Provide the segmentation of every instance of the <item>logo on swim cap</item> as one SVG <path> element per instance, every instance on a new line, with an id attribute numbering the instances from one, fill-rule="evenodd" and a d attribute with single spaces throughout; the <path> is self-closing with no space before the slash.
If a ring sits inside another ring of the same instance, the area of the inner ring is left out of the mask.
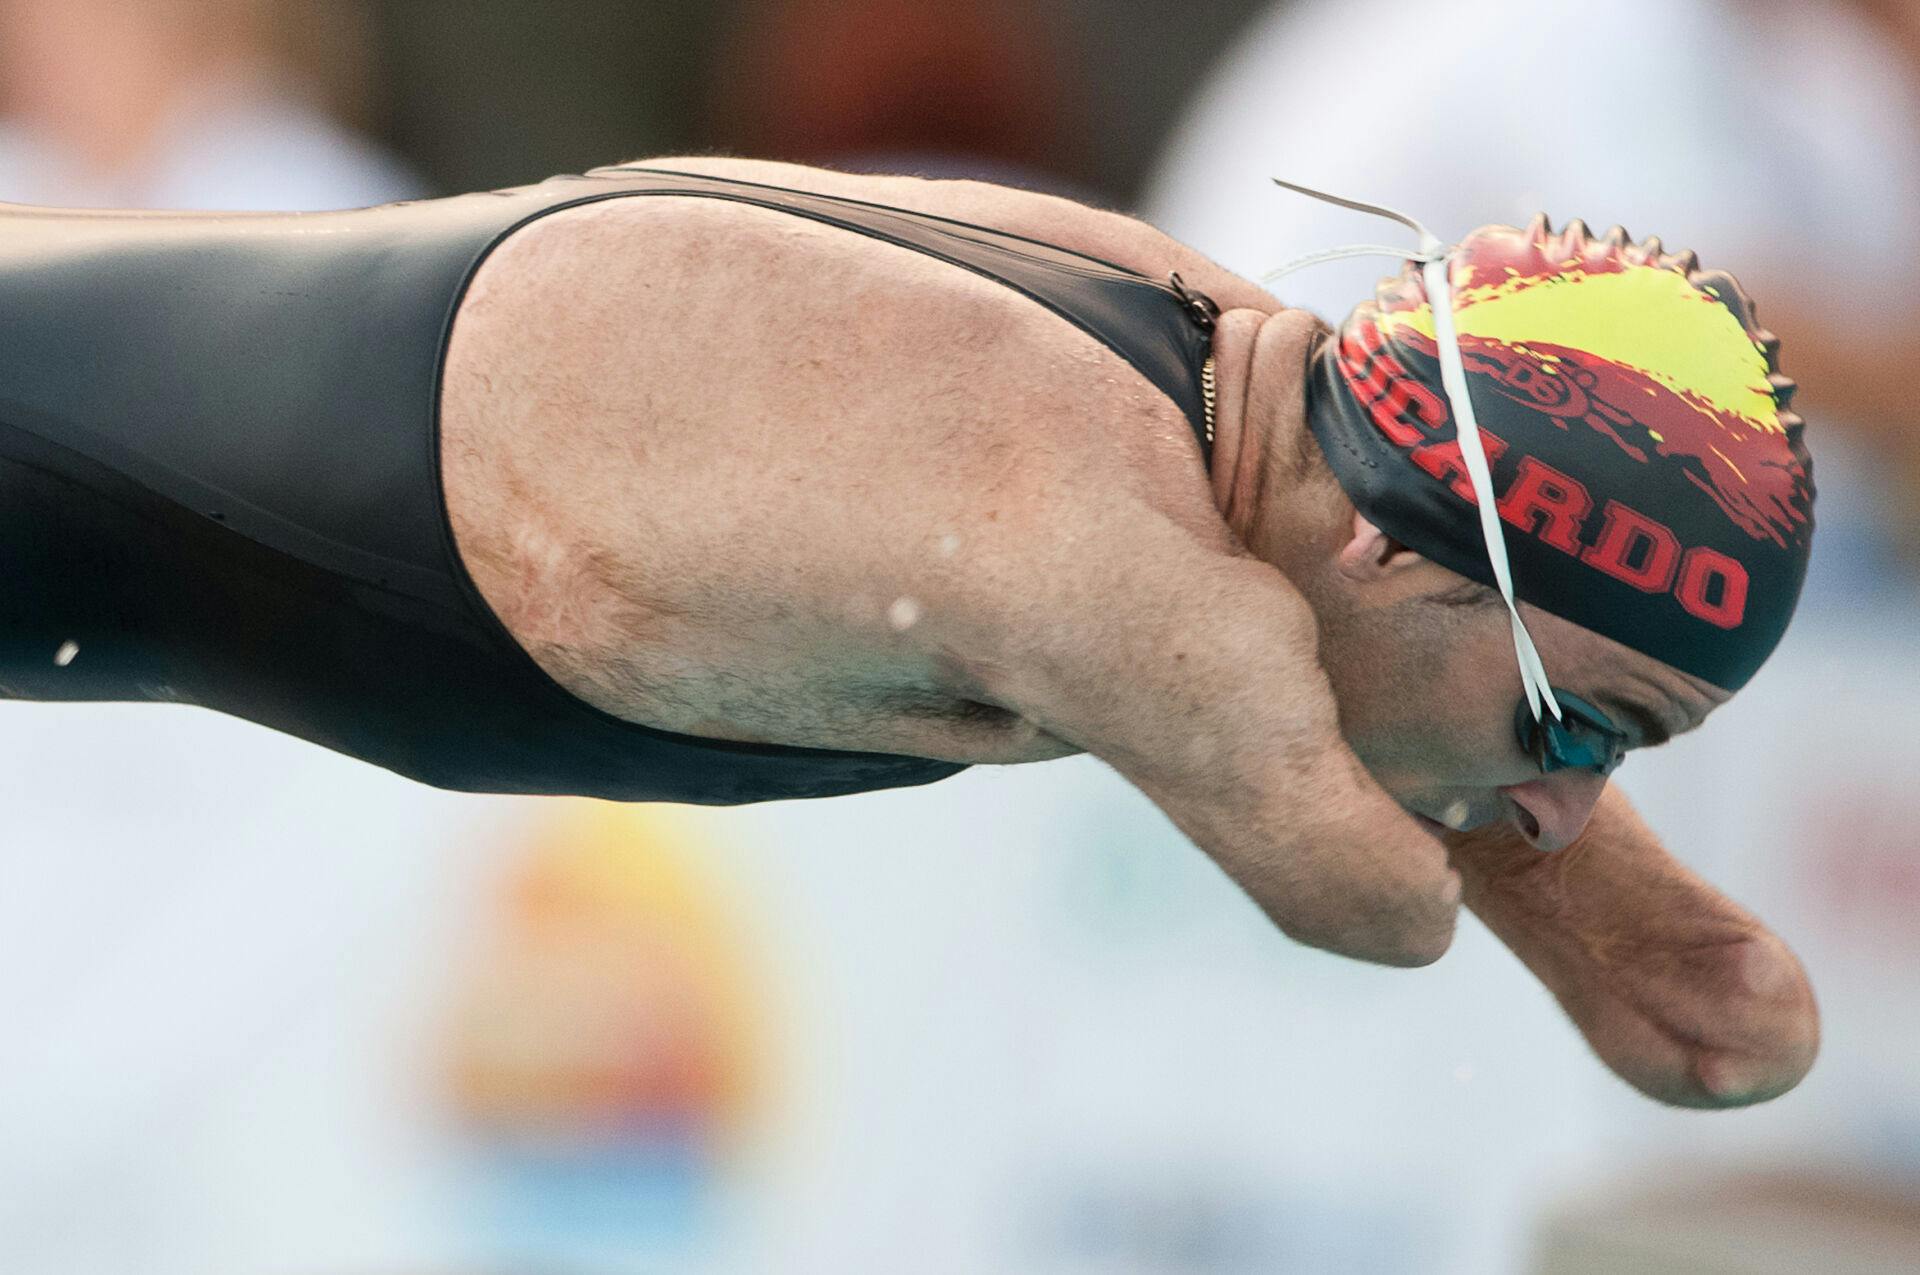
<path id="1" fill-rule="evenodd" d="M 1465 239 L 1451 256 L 1455 325 L 1505 524 L 1519 597 L 1725 687 L 1742 685 L 1776 644 L 1796 603 L 1811 539 L 1813 490 L 1800 419 L 1788 409 L 1794 385 L 1776 369 L 1777 340 L 1755 325 L 1752 303 L 1729 274 L 1700 270 L 1692 253 L 1666 254 L 1656 238 L 1637 245 L 1618 227 L 1596 240 L 1578 220 L 1556 235 L 1543 216 L 1526 229 L 1487 226 Z M 1485 582 L 1490 574 L 1440 377 L 1432 314 L 1418 269 L 1410 267 L 1357 309 L 1322 356 L 1326 374 L 1315 373 L 1314 429 L 1355 505 L 1391 534 L 1453 569 Z"/>

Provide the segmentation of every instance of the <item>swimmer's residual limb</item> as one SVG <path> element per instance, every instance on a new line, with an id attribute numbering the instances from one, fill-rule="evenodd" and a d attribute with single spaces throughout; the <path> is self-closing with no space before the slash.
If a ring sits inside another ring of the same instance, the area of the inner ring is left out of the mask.
<path id="1" fill-rule="evenodd" d="M 599 200 L 672 193 L 743 201 L 895 242 L 1004 283 L 1105 341 L 1181 407 L 1205 445 L 1212 304 L 1202 293 L 1063 249 L 957 221 L 808 192 L 632 165 L 555 179 L 531 188 L 339 212 L 290 214 L 106 213 L 0 206 L 0 557 L 7 563 L 8 599 L 0 614 L 0 694 L 33 700 L 185 701 L 251 719 L 443 788 L 721 804 L 830 795 L 933 782 L 964 767 L 922 758 L 695 738 L 632 724 L 596 709 L 559 686 L 517 645 L 474 588 L 452 543 L 438 474 L 438 382 L 454 312 L 479 263 L 509 234 L 547 213 Z"/>

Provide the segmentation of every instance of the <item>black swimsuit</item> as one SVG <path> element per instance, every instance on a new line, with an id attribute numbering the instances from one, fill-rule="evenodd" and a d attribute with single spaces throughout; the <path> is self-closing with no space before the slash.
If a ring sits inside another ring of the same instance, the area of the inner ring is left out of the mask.
<path id="1" fill-rule="evenodd" d="M 466 286 L 490 250 L 527 222 L 570 205 L 644 194 L 700 195 L 758 204 L 909 246 L 1008 284 L 1104 341 L 1203 426 L 1200 383 L 1215 307 L 1183 286 L 999 231 L 872 203 L 634 166 L 554 179 L 535 188 L 326 214 L 103 213 L 0 206 L 0 694 L 32 700 L 164 700 L 204 705 L 288 732 L 442 788 L 723 804 L 830 795 L 933 782 L 965 767 L 914 757 L 707 740 L 624 722 L 567 693 L 522 650 L 479 596 L 453 548 L 438 477 L 438 385 L 452 318 Z"/>

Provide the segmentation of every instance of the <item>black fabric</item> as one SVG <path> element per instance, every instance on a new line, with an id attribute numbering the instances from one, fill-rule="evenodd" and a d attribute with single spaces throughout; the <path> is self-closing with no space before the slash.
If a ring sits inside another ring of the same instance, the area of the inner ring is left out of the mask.
<path id="1" fill-rule="evenodd" d="M 199 704 L 283 730 L 441 788 L 722 804 L 833 795 L 937 781 L 965 767 L 921 758 L 704 740 L 627 723 L 585 704 L 554 682 L 512 640 L 467 578 L 453 546 L 439 487 L 436 428 L 441 361 L 458 299 L 489 250 L 523 224 L 559 209 L 608 198 L 672 193 L 741 200 L 888 239 L 1003 281 L 1110 344 L 1201 425 L 1198 379 L 1209 327 L 1174 289 L 1103 262 L 984 228 L 843 199 L 637 167 L 555 179 L 535 188 L 340 212 L 293 214 L 98 213 L 0 206 L 0 553 L 8 565 L 7 605 L 0 609 L 0 694 L 39 700 L 164 700 Z M 54 654 L 69 641 L 80 653 L 63 667 Z"/>

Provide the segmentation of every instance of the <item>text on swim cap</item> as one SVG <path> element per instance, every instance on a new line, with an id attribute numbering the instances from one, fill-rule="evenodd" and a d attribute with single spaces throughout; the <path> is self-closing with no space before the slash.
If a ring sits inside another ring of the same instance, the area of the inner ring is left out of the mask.
<path id="1" fill-rule="evenodd" d="M 1522 457 L 1496 501 L 1503 522 L 1641 592 L 1671 595 L 1688 615 L 1722 629 L 1735 629 L 1744 621 L 1750 582 L 1746 567 L 1733 557 L 1706 545 L 1686 546 L 1669 526 L 1620 500 L 1610 497 L 1599 510 L 1586 485 L 1536 456 Z M 1417 465 L 1468 505 L 1477 503 L 1455 438 L 1434 436 L 1450 425 L 1446 401 L 1422 382 L 1408 375 L 1348 334 L 1343 340 L 1343 372 L 1374 426 Z M 1490 462 L 1500 459 L 1507 442 L 1483 425 L 1479 431 Z"/>

